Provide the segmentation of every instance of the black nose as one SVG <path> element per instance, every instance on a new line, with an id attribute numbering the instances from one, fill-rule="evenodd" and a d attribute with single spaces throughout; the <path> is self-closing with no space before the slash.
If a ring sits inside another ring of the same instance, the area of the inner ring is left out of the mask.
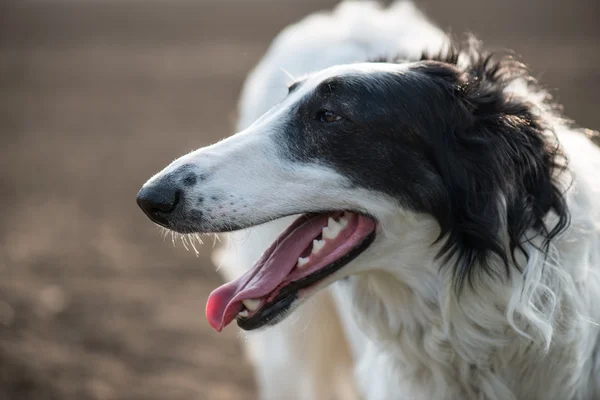
<path id="1" fill-rule="evenodd" d="M 158 183 L 148 187 L 143 187 L 138 193 L 136 199 L 138 205 L 151 220 L 163 226 L 168 226 L 168 217 L 175 209 L 180 200 L 181 194 L 180 190 L 170 185 L 160 184 Z"/>

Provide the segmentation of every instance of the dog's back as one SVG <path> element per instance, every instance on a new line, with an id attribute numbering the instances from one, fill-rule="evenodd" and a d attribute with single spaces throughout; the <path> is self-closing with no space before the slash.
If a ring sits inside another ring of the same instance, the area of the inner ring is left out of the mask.
<path id="1" fill-rule="evenodd" d="M 442 32 L 427 21 L 411 2 L 399 2 L 386 9 L 375 2 L 348 1 L 341 4 L 332 12 L 314 14 L 287 28 L 277 36 L 263 58 L 247 78 L 240 98 L 237 130 L 243 130 L 285 97 L 292 79 L 330 66 L 374 59 L 386 56 L 395 56 L 409 60 L 418 58 L 425 51 L 435 52 L 441 48 L 445 38 Z M 350 400 L 357 397 L 353 376 L 353 354 L 361 351 L 360 337 L 346 335 L 359 335 L 355 329 L 343 329 L 350 322 L 345 317 L 342 322 L 330 291 L 325 291 L 313 298 L 292 316 L 276 326 L 247 338 L 247 352 L 255 367 L 261 399 L 293 400 L 298 399 L 339 399 Z M 261 226 L 227 235 L 224 246 L 215 253 L 214 260 L 227 281 L 238 277 L 250 267 L 275 238 L 295 217 L 288 217 Z"/>

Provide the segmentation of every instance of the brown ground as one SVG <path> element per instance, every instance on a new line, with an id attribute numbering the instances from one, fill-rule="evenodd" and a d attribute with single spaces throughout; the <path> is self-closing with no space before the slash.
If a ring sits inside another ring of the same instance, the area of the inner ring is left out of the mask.
<path id="1" fill-rule="evenodd" d="M 211 244 L 204 245 L 198 258 L 178 245 L 174 248 L 135 206 L 134 195 L 148 177 L 178 155 L 231 133 L 236 100 L 244 74 L 254 65 L 275 33 L 302 15 L 334 2 L 286 0 L 120 1 L 83 0 L 3 1 L 0 6 L 0 203 L 3 214 L 0 225 L 0 399 L 79 399 L 255 399 L 251 370 L 243 359 L 234 328 L 218 336 L 210 330 L 202 314 L 207 293 L 221 281 L 207 257 Z M 600 31 L 596 23 L 600 15 L 598 1 L 422 0 L 422 5 L 437 22 L 456 33 L 472 30 L 492 46 L 517 49 L 565 105 L 568 114 L 584 126 L 600 129 Z"/>

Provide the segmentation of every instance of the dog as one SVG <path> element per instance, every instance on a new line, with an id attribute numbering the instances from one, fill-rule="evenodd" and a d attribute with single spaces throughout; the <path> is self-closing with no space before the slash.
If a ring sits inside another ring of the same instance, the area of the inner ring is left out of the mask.
<path id="1" fill-rule="evenodd" d="M 600 203 L 600 151 L 589 139 L 593 132 L 573 127 L 518 60 L 487 52 L 473 39 L 460 48 L 405 2 L 386 9 L 370 3 L 343 3 L 333 13 L 312 16 L 282 32 L 244 85 L 238 133 L 218 143 L 180 157 L 145 183 L 136 200 L 152 221 L 180 234 L 235 232 L 217 256 L 232 281 L 210 293 L 206 311 L 208 321 L 218 332 L 235 320 L 243 330 L 268 329 L 250 336 L 250 353 L 257 366 L 259 385 L 264 398 L 325 398 L 331 394 L 377 400 L 402 399 L 600 399 Z M 284 94 L 281 66 L 294 77 Z"/>

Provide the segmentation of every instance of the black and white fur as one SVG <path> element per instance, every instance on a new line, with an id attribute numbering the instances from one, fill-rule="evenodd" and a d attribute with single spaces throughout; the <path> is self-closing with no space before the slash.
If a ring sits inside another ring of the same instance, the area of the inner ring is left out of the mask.
<path id="1" fill-rule="evenodd" d="M 324 396 L 329 381 L 302 366 L 316 366 L 309 349 L 338 337 L 339 364 L 334 354 L 322 362 L 330 368 L 322 374 L 347 376 L 354 369 L 357 395 L 370 400 L 409 399 L 600 399 L 600 202 L 600 152 L 584 134 L 559 117 L 553 105 L 520 64 L 509 58 L 487 54 L 476 43 L 457 50 L 406 2 L 385 10 L 368 3 L 345 3 L 330 15 L 313 16 L 282 33 L 247 82 L 241 104 L 240 132 L 216 144 L 181 157 L 147 182 L 145 189 L 162 185 L 177 188 L 178 204 L 164 216 L 164 225 L 183 233 L 220 232 L 254 227 L 234 234 L 220 254 L 220 263 L 237 276 L 236 263 L 247 268 L 296 213 L 347 209 L 373 216 L 379 224 L 375 241 L 362 255 L 320 284 L 321 289 L 330 287 L 336 305 L 321 311 L 314 297 L 278 325 L 249 338 L 268 335 L 269 340 L 254 342 L 263 348 L 254 353 L 265 398 L 287 398 L 294 385 L 303 399 Z M 398 17 L 394 26 L 412 26 L 404 38 L 379 39 L 387 32 L 386 18 Z M 280 66 L 296 77 L 287 95 L 283 94 Z M 315 310 L 323 335 L 311 332 Z M 329 34 L 322 49 L 309 46 Z M 364 19 L 371 21 L 372 31 L 355 22 Z M 308 360 L 295 357 L 302 352 Z"/>

